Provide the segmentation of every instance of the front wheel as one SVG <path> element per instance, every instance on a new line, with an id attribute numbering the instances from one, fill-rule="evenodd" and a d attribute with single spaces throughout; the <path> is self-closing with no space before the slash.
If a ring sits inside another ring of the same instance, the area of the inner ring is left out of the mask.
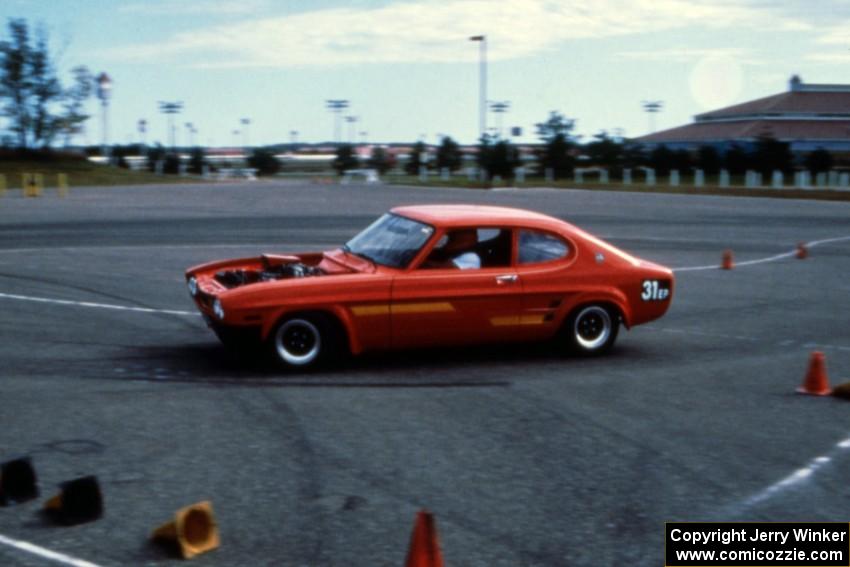
<path id="1" fill-rule="evenodd" d="M 619 327 L 619 319 L 615 312 L 603 306 L 594 304 L 581 307 L 571 316 L 565 329 L 571 350 L 583 355 L 594 355 L 601 354 L 609 350 L 615 342 Z"/>
<path id="2" fill-rule="evenodd" d="M 336 347 L 336 342 L 332 327 L 324 317 L 307 315 L 292 317 L 281 321 L 269 336 L 269 350 L 272 357 L 280 366 L 292 369 L 309 369 L 317 367 L 328 361 Z"/>

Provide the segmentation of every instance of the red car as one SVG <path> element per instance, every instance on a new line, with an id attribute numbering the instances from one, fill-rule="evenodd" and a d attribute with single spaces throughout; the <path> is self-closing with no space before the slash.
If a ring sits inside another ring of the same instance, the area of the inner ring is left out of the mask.
<path id="1" fill-rule="evenodd" d="M 472 205 L 427 205 L 394 208 L 340 248 L 331 251 L 255 257 L 214 262 L 194 267 L 185 272 L 189 291 L 206 320 L 225 344 L 250 339 L 265 344 L 274 358 L 285 367 L 307 368 L 329 361 L 339 354 L 391 349 L 555 339 L 565 347 L 586 355 L 606 352 L 615 341 L 620 323 L 628 328 L 660 317 L 669 309 L 675 280 L 670 269 L 632 256 L 566 222 L 541 214 L 519 209 Z"/>

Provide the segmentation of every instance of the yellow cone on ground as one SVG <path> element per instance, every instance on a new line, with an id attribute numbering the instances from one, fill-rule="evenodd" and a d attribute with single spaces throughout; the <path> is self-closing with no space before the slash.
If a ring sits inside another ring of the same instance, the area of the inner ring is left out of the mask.
<path id="1" fill-rule="evenodd" d="M 217 523 L 214 516 L 211 501 L 202 501 L 178 510 L 173 521 L 166 523 L 154 530 L 151 537 L 153 540 L 164 541 L 176 544 L 182 558 L 187 559 L 220 547 L 220 540 Z"/>

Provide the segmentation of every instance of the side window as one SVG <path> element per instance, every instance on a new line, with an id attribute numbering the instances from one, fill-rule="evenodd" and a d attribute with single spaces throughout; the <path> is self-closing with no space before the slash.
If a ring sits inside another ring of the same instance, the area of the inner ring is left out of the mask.
<path id="1" fill-rule="evenodd" d="M 487 227 L 483 228 L 463 228 L 449 230 L 439 241 L 421 266 L 421 268 L 464 269 L 476 269 L 492 267 L 506 267 L 510 265 L 511 259 L 511 230 Z"/>
<path id="2" fill-rule="evenodd" d="M 566 242 L 562 239 L 554 234 L 536 231 L 526 230 L 521 230 L 519 236 L 519 264 L 525 264 L 547 262 L 563 258 L 567 256 L 569 252 L 569 248 Z"/>

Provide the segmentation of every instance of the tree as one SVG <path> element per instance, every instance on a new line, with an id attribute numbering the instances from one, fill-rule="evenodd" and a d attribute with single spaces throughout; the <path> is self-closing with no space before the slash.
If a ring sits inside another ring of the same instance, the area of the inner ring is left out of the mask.
<path id="1" fill-rule="evenodd" d="M 154 146 L 150 146 L 147 151 L 147 166 L 149 171 L 153 172 L 157 172 L 157 163 L 165 160 L 165 150 L 159 143 Z"/>
<path id="2" fill-rule="evenodd" d="M 256 169 L 259 175 L 274 175 L 279 172 L 281 168 L 280 163 L 272 151 L 264 148 L 254 148 L 247 161 L 249 166 Z"/>
<path id="3" fill-rule="evenodd" d="M 69 145 L 72 137 L 82 132 L 84 123 L 90 116 L 84 112 L 84 104 L 93 92 L 94 79 L 86 66 L 77 66 L 72 71 L 74 84 L 64 92 L 63 107 L 64 111 L 60 121 L 60 129 L 65 138 L 65 146 Z"/>
<path id="4" fill-rule="evenodd" d="M 479 146 L 478 163 L 481 168 L 487 171 L 489 177 L 499 176 L 506 179 L 512 179 L 514 176 L 514 169 L 520 165 L 520 161 L 519 152 L 516 147 L 512 146 L 508 140 L 502 140 L 494 141 L 492 137 L 482 136 Z"/>
<path id="5" fill-rule="evenodd" d="M 447 168 L 451 171 L 455 171 L 461 168 L 462 162 L 462 154 L 459 145 L 450 137 L 446 136 L 442 138 L 441 144 L 437 150 L 436 164 L 439 169 Z"/>
<path id="6" fill-rule="evenodd" d="M 576 160 L 570 153 L 574 145 L 574 139 L 571 134 L 575 124 L 574 120 L 568 119 L 556 111 L 552 111 L 546 121 L 536 124 L 537 135 L 544 142 L 544 146 L 538 153 L 538 162 L 541 174 L 550 168 L 557 177 L 566 177 L 572 174 Z"/>
<path id="7" fill-rule="evenodd" d="M 693 161 L 690 152 L 684 149 L 680 149 L 673 152 L 672 168 L 678 170 L 681 174 L 691 169 Z"/>
<path id="8" fill-rule="evenodd" d="M 208 165 L 203 148 L 199 147 L 196 147 L 191 150 L 190 159 L 188 167 L 188 172 L 193 174 L 200 175 L 204 173 L 204 166 Z"/>
<path id="9" fill-rule="evenodd" d="M 627 167 L 632 168 L 646 165 L 648 161 L 647 156 L 642 144 L 626 142 L 623 145 L 622 163 L 623 167 Z"/>
<path id="10" fill-rule="evenodd" d="M 676 155 L 668 148 L 662 144 L 653 149 L 649 156 L 649 166 L 655 170 L 657 175 L 662 176 L 669 175 L 670 170 L 675 168 L 676 162 Z"/>
<path id="11" fill-rule="evenodd" d="M 723 156 L 723 167 L 733 175 L 741 175 L 746 171 L 749 161 L 749 157 L 746 151 L 740 146 L 736 144 L 733 144 L 727 148 Z"/>
<path id="12" fill-rule="evenodd" d="M 575 120 L 567 118 L 556 111 L 551 111 L 548 119 L 544 122 L 536 124 L 537 137 L 545 142 L 549 142 L 557 136 L 561 135 L 568 140 L 572 138 L 571 133 L 575 125 Z"/>
<path id="13" fill-rule="evenodd" d="M 416 143 L 411 151 L 410 157 L 405 165 L 405 172 L 410 175 L 418 175 L 420 167 L 424 165 L 427 167 L 427 148 L 424 142 L 420 141 Z"/>
<path id="14" fill-rule="evenodd" d="M 766 136 L 758 139 L 756 145 L 753 155 L 753 166 L 759 171 L 768 176 L 772 171 L 777 170 L 785 172 L 789 172 L 792 168 L 793 162 L 793 155 L 790 150 L 790 144 L 779 141 L 772 137 Z"/>
<path id="15" fill-rule="evenodd" d="M 32 86 L 32 127 L 31 132 L 34 145 L 49 146 L 59 129 L 60 123 L 60 118 L 52 113 L 50 106 L 63 94 L 61 86 L 55 75 L 49 56 L 45 32 L 39 28 L 35 45 L 30 54 L 30 75 Z"/>
<path id="16" fill-rule="evenodd" d="M 370 167 L 377 170 L 379 174 L 383 175 L 384 174 L 395 166 L 395 158 L 383 148 L 379 146 L 375 146 L 372 150 L 368 163 Z"/>
<path id="17" fill-rule="evenodd" d="M 71 122 L 78 128 L 87 117 L 81 114 L 82 103 L 91 93 L 91 89 L 82 89 L 80 81 L 85 79 L 83 73 L 75 69 L 76 84 L 65 94 L 55 72 L 54 65 L 50 56 L 46 31 L 38 28 L 33 44 L 27 22 L 22 19 L 10 19 L 8 23 L 9 38 L 0 42 L 0 98 L 3 102 L 1 114 L 9 119 L 9 128 L 16 138 L 17 146 L 22 149 L 33 147 L 47 148 L 58 133 L 68 127 L 68 106 L 64 115 L 57 114 L 54 107 L 65 98 L 80 100 L 79 105 L 72 105 Z"/>
<path id="18" fill-rule="evenodd" d="M 588 143 L 584 148 L 584 152 L 588 157 L 591 163 L 594 165 L 611 169 L 619 169 L 622 165 L 624 154 L 624 148 L 623 144 L 612 138 L 604 130 L 594 136 L 594 140 Z"/>
<path id="19" fill-rule="evenodd" d="M 177 153 L 173 152 L 169 152 L 164 156 L 163 171 L 164 174 L 171 174 L 175 175 L 180 173 L 180 166 L 181 162 L 180 157 Z"/>
<path id="20" fill-rule="evenodd" d="M 721 164 L 720 154 L 714 146 L 704 145 L 698 148 L 696 163 L 697 167 L 709 175 L 715 175 L 719 172 Z"/>
<path id="21" fill-rule="evenodd" d="M 350 144 L 340 144 L 337 149 L 336 156 L 333 162 L 333 167 L 341 176 L 346 170 L 358 168 L 359 163 L 354 151 L 354 147 Z"/>
<path id="22" fill-rule="evenodd" d="M 833 159 L 831 154 L 823 148 L 818 148 L 807 155 L 805 159 L 805 168 L 815 174 L 816 174 L 828 171 L 833 167 Z"/>
<path id="23" fill-rule="evenodd" d="M 0 97 L 6 100 L 3 109 L 3 115 L 10 119 L 11 124 L 10 129 L 16 137 L 18 147 L 23 149 L 28 146 L 28 133 L 31 121 L 29 103 L 30 94 L 32 86 L 29 70 L 30 60 L 30 45 L 28 27 L 25 20 L 15 19 L 10 19 L 8 23 L 8 29 L 11 39 L 0 43 L 0 55 L 3 59 L 0 63 Z"/>

